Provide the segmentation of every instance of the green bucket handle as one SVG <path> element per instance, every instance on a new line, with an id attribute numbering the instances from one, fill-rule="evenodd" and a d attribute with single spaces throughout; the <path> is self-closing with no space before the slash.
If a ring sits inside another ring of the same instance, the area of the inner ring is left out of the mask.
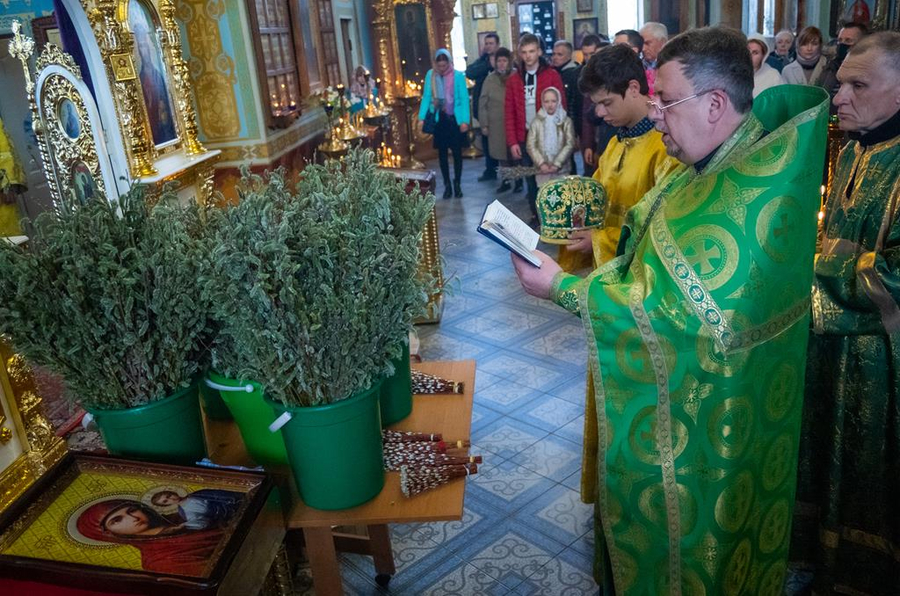
<path id="1" fill-rule="evenodd" d="M 241 392 L 252 393 L 256 390 L 253 385 L 249 383 L 242 386 L 230 386 L 219 384 L 207 378 L 205 382 L 208 387 L 221 391 L 232 392 Z"/>
<path id="2" fill-rule="evenodd" d="M 268 428 L 269 432 L 273 433 L 277 433 L 284 425 L 292 419 L 292 415 L 289 411 L 285 411 L 279 416 L 270 424 Z"/>

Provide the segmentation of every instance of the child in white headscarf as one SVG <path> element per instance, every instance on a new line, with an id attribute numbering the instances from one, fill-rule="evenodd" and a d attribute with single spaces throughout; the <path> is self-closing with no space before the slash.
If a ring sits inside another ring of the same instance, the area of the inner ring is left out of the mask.
<path id="1" fill-rule="evenodd" d="M 535 165 L 540 171 L 536 176 L 538 187 L 543 186 L 547 181 L 569 174 L 569 160 L 575 148 L 575 137 L 573 124 L 562 105 L 560 89 L 549 87 L 543 91 L 541 98 L 541 108 L 530 125 L 526 142 L 526 148 Z"/>

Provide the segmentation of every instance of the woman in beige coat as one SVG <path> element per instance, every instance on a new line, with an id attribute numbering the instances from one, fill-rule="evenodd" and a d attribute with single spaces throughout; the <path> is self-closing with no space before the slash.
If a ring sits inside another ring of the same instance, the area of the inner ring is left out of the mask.
<path id="1" fill-rule="evenodd" d="M 505 166 L 509 166 L 509 160 L 504 121 L 505 115 L 504 111 L 507 79 L 512 71 L 511 51 L 502 47 L 496 51 L 494 58 L 494 71 L 490 73 L 484 82 L 479 100 L 479 122 L 482 134 L 488 137 L 488 146 L 485 150 L 489 152 L 490 156 Z M 510 189 L 509 180 L 504 180 L 496 192 L 504 192 Z M 523 182 L 519 178 L 516 182 L 516 192 L 521 191 Z"/>
<path id="2" fill-rule="evenodd" d="M 528 153 L 539 172 L 536 176 L 538 187 L 542 186 L 548 181 L 569 174 L 570 170 L 569 160 L 575 148 L 574 125 L 562 105 L 562 95 L 559 89 L 549 86 L 543 92 L 541 98 L 541 108 L 532 122 L 527 135 L 526 146 Z"/>

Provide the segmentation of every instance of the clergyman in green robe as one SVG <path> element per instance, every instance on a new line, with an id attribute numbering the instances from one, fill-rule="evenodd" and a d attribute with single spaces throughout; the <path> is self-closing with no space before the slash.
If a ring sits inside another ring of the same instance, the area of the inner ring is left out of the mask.
<path id="1" fill-rule="evenodd" d="M 900 32 L 883 32 L 866 37 L 854 46 L 837 74 L 841 87 L 834 99 L 841 127 L 852 139 L 840 154 L 825 207 L 822 249 L 816 259 L 812 307 L 812 332 L 809 347 L 792 558 L 813 571 L 813 594 L 859 594 L 893 596 L 900 594 L 900 306 L 900 98 Z"/>
<path id="2" fill-rule="evenodd" d="M 671 40 L 659 53 L 655 100 L 649 112 L 670 154 L 685 164 L 662 180 L 627 214 L 618 256 L 583 280 L 565 273 L 543 252 L 539 269 L 514 256 L 513 263 L 527 293 L 551 299 L 581 317 L 586 332 L 595 387 L 599 438 L 595 576 L 605 592 L 620 595 L 780 595 L 786 567 L 794 497 L 813 261 L 827 121 L 828 95 L 816 87 L 776 86 L 752 100 L 753 68 L 742 33 L 722 27 L 691 30 Z"/>

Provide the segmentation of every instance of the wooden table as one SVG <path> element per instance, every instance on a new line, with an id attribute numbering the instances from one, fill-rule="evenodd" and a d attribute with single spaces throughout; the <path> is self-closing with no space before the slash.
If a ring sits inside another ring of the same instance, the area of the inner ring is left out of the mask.
<path id="1" fill-rule="evenodd" d="M 310 508 L 300 500 L 293 481 L 289 482 L 293 504 L 286 516 L 285 522 L 288 529 L 303 529 L 317 596 L 336 596 L 343 594 L 337 550 L 372 555 L 380 583 L 385 583 L 395 571 L 387 524 L 432 521 L 454 521 L 462 518 L 465 481 L 455 481 L 408 499 L 401 494 L 398 472 L 387 472 L 384 490 L 376 498 L 360 506 L 340 511 L 326 511 Z M 409 417 L 389 427 L 390 429 L 440 433 L 448 440 L 470 439 L 470 431 L 475 375 L 475 361 L 425 362 L 413 365 L 414 369 L 444 378 L 463 382 L 464 394 L 414 396 L 413 410 Z M 207 426 L 211 461 L 228 465 L 247 465 L 249 461 L 235 425 L 229 422 L 208 421 Z M 332 532 L 333 526 L 367 526 L 368 538 Z"/>

